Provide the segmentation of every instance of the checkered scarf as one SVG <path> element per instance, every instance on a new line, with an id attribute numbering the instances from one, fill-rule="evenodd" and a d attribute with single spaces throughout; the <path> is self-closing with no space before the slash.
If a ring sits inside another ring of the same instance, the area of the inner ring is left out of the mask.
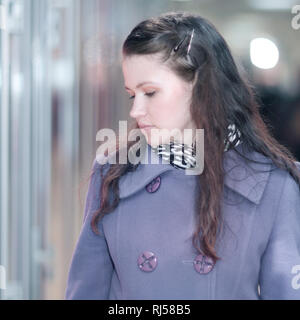
<path id="1" fill-rule="evenodd" d="M 183 169 L 192 168 L 196 166 L 196 144 L 188 145 L 182 143 L 174 142 L 170 142 L 170 144 L 161 144 L 156 147 L 151 147 L 152 151 L 161 156 L 164 160 L 168 162 L 173 166 L 178 169 Z M 224 148 L 224 152 L 228 151 L 231 142 L 235 147 L 242 142 L 240 139 L 241 135 L 240 131 L 239 131 L 234 124 L 228 125 L 228 135 L 224 142 L 225 147 Z"/>

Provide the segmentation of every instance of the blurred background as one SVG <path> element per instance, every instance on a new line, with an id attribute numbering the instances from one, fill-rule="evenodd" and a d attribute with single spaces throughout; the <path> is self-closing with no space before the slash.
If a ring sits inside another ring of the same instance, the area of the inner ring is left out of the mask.
<path id="1" fill-rule="evenodd" d="M 118 120 L 129 120 L 130 103 L 124 87 L 121 65 L 121 45 L 134 26 L 143 19 L 169 11 L 190 11 L 208 18 L 217 28 L 227 41 L 237 62 L 242 66 L 256 86 L 262 104 L 261 113 L 273 135 L 300 160 L 300 5 L 296 6 L 297 1 L 281 0 L 197 0 L 192 1 L 156 0 L 0 0 L 0 175 L 0 299 L 64 299 L 68 269 L 82 223 L 85 197 L 90 170 L 99 144 L 96 140 L 96 133 L 102 128 L 118 129 Z"/>

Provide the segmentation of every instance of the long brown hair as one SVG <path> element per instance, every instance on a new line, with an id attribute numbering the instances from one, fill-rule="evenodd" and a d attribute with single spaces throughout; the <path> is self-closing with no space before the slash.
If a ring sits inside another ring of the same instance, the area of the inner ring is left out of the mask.
<path id="1" fill-rule="evenodd" d="M 225 40 L 209 21 L 198 15 L 182 12 L 168 12 L 157 17 L 148 19 L 141 22 L 133 29 L 124 42 L 122 52 L 125 57 L 136 55 L 160 54 L 162 63 L 166 64 L 175 73 L 187 82 L 194 81 L 190 111 L 197 128 L 203 128 L 205 133 L 204 171 L 197 178 L 197 184 L 201 186 L 201 194 L 195 199 L 198 220 L 193 237 L 193 245 L 201 253 L 208 255 L 215 261 L 219 259 L 215 250 L 215 246 L 220 224 L 222 220 L 220 206 L 221 197 L 223 192 L 224 173 L 223 166 L 224 144 L 228 131 L 228 125 L 233 123 L 240 132 L 244 145 L 270 158 L 277 167 L 287 170 L 300 186 L 300 174 L 295 164 L 296 160 L 289 150 L 272 137 L 259 113 L 259 101 L 256 95 L 254 87 L 247 78 L 240 73 Z M 121 176 L 138 168 L 129 163 L 104 165 L 100 169 L 108 168 L 104 178 L 102 170 L 102 183 L 100 193 L 101 204 L 99 210 L 94 213 L 91 223 L 93 231 L 98 234 L 97 224 L 100 218 L 112 211 L 118 206 L 120 200 L 118 183 Z M 186 55 L 189 37 L 184 37 L 194 29 L 193 41 L 189 53 L 189 60 Z M 236 141 L 230 141 L 229 149 L 234 148 Z M 136 142 L 128 142 L 127 151 Z M 181 43 L 175 54 L 172 48 Z"/>

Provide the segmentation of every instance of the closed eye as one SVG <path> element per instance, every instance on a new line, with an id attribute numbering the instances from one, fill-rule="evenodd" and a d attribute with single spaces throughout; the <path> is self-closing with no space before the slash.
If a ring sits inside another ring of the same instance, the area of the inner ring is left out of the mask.
<path id="1" fill-rule="evenodd" d="M 155 91 L 150 93 L 145 93 L 146 96 L 152 97 L 155 93 Z M 133 96 L 129 97 L 129 99 L 134 99 L 135 97 L 136 96 Z"/>

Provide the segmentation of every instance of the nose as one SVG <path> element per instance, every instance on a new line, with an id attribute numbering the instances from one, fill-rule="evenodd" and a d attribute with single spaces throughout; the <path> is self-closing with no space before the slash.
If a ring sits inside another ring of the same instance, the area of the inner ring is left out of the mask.
<path id="1" fill-rule="evenodd" d="M 137 119 L 135 118 L 139 118 L 146 115 L 147 114 L 146 107 L 145 107 L 141 104 L 134 103 L 129 114 L 130 116 L 131 117 Z"/>

